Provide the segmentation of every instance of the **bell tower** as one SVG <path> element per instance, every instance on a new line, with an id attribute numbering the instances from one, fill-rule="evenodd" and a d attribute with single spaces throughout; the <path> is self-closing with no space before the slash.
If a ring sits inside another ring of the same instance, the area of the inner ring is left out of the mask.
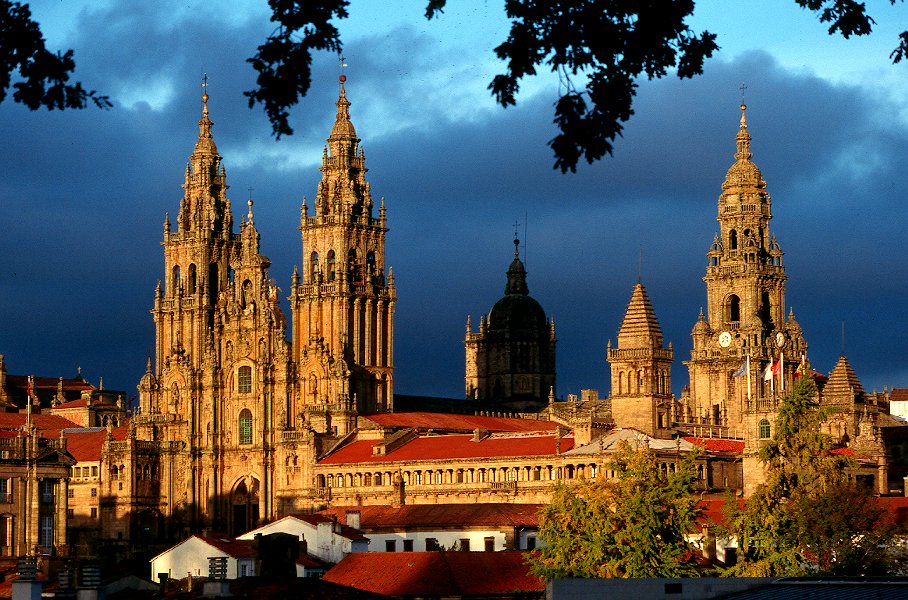
<path id="1" fill-rule="evenodd" d="M 760 170 L 751 160 L 751 138 L 746 119 L 746 107 L 742 102 L 740 124 L 736 139 L 735 162 L 727 172 L 718 203 L 719 230 L 707 254 L 708 262 L 704 279 L 707 290 L 707 313 L 699 318 L 692 331 L 693 348 L 687 365 L 690 373 L 690 387 L 682 420 L 692 424 L 723 427 L 749 438 L 757 436 L 753 419 L 757 412 L 771 413 L 785 388 L 791 386 L 795 369 L 807 347 L 801 331 L 792 314 L 785 316 L 785 283 L 788 278 L 782 263 L 783 252 L 769 229 L 771 217 L 771 200 Z"/>
<path id="2" fill-rule="evenodd" d="M 393 399 L 393 317 L 396 298 L 393 275 L 385 275 L 386 212 L 382 198 L 377 218 L 369 184 L 366 180 L 365 158 L 349 114 L 350 103 L 345 96 L 345 76 L 341 76 L 336 118 L 322 158 L 321 177 L 313 202 L 312 213 L 304 198 L 300 223 L 303 269 L 293 274 L 291 303 L 293 316 L 293 361 L 297 364 L 299 382 L 294 413 L 301 413 L 316 431 L 343 435 L 354 427 L 356 414 L 391 411 Z"/>

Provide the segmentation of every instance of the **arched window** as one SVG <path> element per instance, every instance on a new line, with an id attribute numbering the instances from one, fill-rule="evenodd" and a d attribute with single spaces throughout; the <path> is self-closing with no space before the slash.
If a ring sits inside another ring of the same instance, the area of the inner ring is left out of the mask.
<path id="1" fill-rule="evenodd" d="M 319 256 L 317 252 L 312 252 L 310 256 L 310 267 L 309 272 L 310 280 L 314 281 L 316 279 L 319 269 Z"/>
<path id="2" fill-rule="evenodd" d="M 367 271 L 370 276 L 375 274 L 376 267 L 375 254 L 373 251 L 369 251 L 366 257 L 366 261 Z"/>
<path id="3" fill-rule="evenodd" d="M 736 230 L 732 229 L 729 234 L 729 247 L 732 251 L 737 249 L 737 234 Z"/>
<path id="4" fill-rule="evenodd" d="M 189 294 L 196 294 L 197 281 L 196 266 L 193 262 L 188 269 L 188 290 L 187 290 Z"/>
<path id="5" fill-rule="evenodd" d="M 727 318 L 727 322 L 736 322 L 740 321 L 740 300 L 738 296 L 733 294 L 728 298 L 727 309 L 728 307 Z"/>
<path id="6" fill-rule="evenodd" d="M 252 415 L 249 409 L 244 409 L 240 412 L 239 419 L 239 444 L 252 444 Z"/>
<path id="7" fill-rule="evenodd" d="M 771 427 L 770 422 L 766 419 L 762 419 L 759 424 L 759 439 L 766 439 L 771 437 Z"/>
<path id="8" fill-rule="evenodd" d="M 250 393 L 252 390 L 252 370 L 250 366 L 242 366 L 238 369 L 237 384 L 237 391 L 240 393 Z"/>
<path id="9" fill-rule="evenodd" d="M 172 276 L 171 280 L 172 286 L 172 293 L 176 293 L 180 286 L 180 269 L 179 265 L 175 265 L 172 269 Z"/>
<path id="10" fill-rule="evenodd" d="M 333 249 L 328 252 L 326 260 L 326 276 L 328 281 L 334 281 L 336 276 L 336 262 L 335 253 Z"/>

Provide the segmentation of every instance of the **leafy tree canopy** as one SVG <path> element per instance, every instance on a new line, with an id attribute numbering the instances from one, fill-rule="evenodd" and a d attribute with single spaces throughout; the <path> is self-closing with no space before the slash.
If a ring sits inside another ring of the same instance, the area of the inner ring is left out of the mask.
<path id="1" fill-rule="evenodd" d="M 590 163 L 612 153 L 614 141 L 623 132 L 623 125 L 633 114 L 632 105 L 639 77 L 662 78 L 672 68 L 680 79 L 702 74 L 704 62 L 718 49 L 715 33 L 691 31 L 685 20 L 694 12 L 695 0 L 655 0 L 648 2 L 630 2 L 615 0 L 505 0 L 505 11 L 512 24 L 508 38 L 495 48 L 496 55 L 506 63 L 506 72 L 495 76 L 488 87 L 498 103 L 505 107 L 515 104 L 521 78 L 536 75 L 539 68 L 558 74 L 562 88 L 555 103 L 554 121 L 559 131 L 549 143 L 555 157 L 555 169 L 575 172 L 581 157 Z M 262 102 L 276 138 L 293 132 L 288 122 L 289 110 L 309 90 L 311 75 L 312 50 L 342 51 L 342 42 L 332 19 L 347 18 L 349 0 L 269 0 L 277 28 L 249 61 L 258 73 L 257 88 L 246 92 L 251 107 Z M 816 13 L 821 23 L 829 23 L 828 33 L 848 36 L 869 34 L 875 22 L 858 0 L 795 0 L 799 6 Z M 908 54 L 908 32 L 903 32 L 891 57 L 897 63 Z M 429 20 L 443 12 L 448 0 L 427 0 L 425 15 Z"/>
<path id="2" fill-rule="evenodd" d="M 29 5 L 7 0 L 0 0 L 0 102 L 6 99 L 11 85 L 13 89 L 12 99 L 34 111 L 43 107 L 49 110 L 59 109 L 84 108 L 90 103 L 101 108 L 109 108 L 111 104 L 108 97 L 84 89 L 80 82 L 68 83 L 75 66 L 72 49 L 60 54 L 48 50 L 38 24 L 32 20 Z M 18 74 L 14 83 L 14 73 Z"/>
<path id="3" fill-rule="evenodd" d="M 829 413 L 817 406 L 815 385 L 810 378 L 802 377 L 790 394 L 782 399 L 773 437 L 759 452 L 766 471 L 766 480 L 746 502 L 743 508 L 733 501 L 729 501 L 728 527 L 718 535 L 738 540 L 738 564 L 728 570 L 725 575 L 762 577 L 821 575 L 881 575 L 893 572 L 901 557 L 893 544 L 896 528 L 883 508 L 873 501 L 871 492 L 864 485 L 849 479 L 847 472 L 854 465 L 850 459 L 830 453 L 832 439 L 820 431 L 820 426 Z"/>
<path id="4" fill-rule="evenodd" d="M 545 545 L 528 557 L 534 574 L 546 579 L 577 577 L 584 578 L 607 577 L 679 577 L 696 575 L 695 566 L 691 561 L 693 548 L 685 537 L 694 527 L 698 511 L 691 487 L 695 477 L 694 456 L 688 457 L 675 472 L 662 472 L 654 454 L 647 449 L 635 449 L 624 442 L 606 468 L 614 472 L 614 479 L 599 477 L 572 485 L 560 483 L 556 486 L 552 502 L 541 510 L 539 536 Z"/>

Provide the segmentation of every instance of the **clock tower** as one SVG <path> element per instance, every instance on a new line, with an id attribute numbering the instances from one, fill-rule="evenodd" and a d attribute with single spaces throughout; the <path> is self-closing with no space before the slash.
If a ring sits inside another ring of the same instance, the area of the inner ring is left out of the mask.
<path id="1" fill-rule="evenodd" d="M 792 384 L 795 371 L 807 348 L 801 329 L 790 312 L 786 318 L 784 290 L 787 277 L 782 261 L 783 253 L 778 242 L 770 232 L 771 200 L 760 170 L 751 160 L 751 138 L 746 119 L 746 106 L 742 104 L 735 162 L 727 172 L 718 203 L 719 230 L 707 254 L 708 263 L 704 279 L 707 290 L 707 313 L 702 312 L 692 331 L 693 348 L 687 365 L 690 373 L 690 388 L 685 398 L 683 421 L 690 425 L 717 430 L 715 434 L 758 439 L 769 437 L 769 428 L 778 400 Z"/>

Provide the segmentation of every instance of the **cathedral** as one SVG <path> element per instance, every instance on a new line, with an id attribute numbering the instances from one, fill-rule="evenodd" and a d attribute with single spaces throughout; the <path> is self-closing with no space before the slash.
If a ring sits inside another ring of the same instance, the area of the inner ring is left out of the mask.
<path id="1" fill-rule="evenodd" d="M 855 457 L 855 473 L 882 494 L 902 493 L 908 453 L 908 428 L 888 414 L 889 394 L 866 393 L 844 355 L 827 378 L 811 369 L 804 333 L 785 303 L 786 276 L 780 243 L 771 232 L 771 199 L 761 172 L 752 160 L 746 108 L 742 103 L 734 160 L 724 177 L 717 205 L 718 232 L 706 252 L 706 303 L 692 329 L 688 384 L 678 398 L 670 391 L 674 344 L 666 341 L 645 286 L 638 280 L 606 356 L 612 390 L 602 399 L 596 389 L 556 400 L 555 322 L 529 293 L 528 276 L 516 238 L 502 298 L 474 326 L 468 316 L 465 340 L 465 393 L 459 414 L 395 409 L 393 342 L 396 293 L 393 273 L 384 260 L 389 221 L 384 198 L 373 199 L 362 147 L 351 119 L 345 77 L 341 75 L 334 122 L 321 159 L 321 177 L 311 201 L 303 199 L 299 219 L 301 268 L 294 270 L 286 316 L 255 224 L 252 199 L 243 209 L 237 226 L 228 195 L 227 173 L 215 142 L 207 92 L 203 87 L 198 136 L 183 175 L 183 195 L 173 221 L 165 215 L 162 240 L 164 272 L 153 293 L 154 350 L 139 384 L 139 405 L 129 417 L 121 400 L 81 380 L 39 380 L 37 389 L 20 376 L 7 376 L 0 356 L 0 407 L 15 427 L 43 428 L 44 436 L 54 435 L 52 472 L 40 486 L 54 502 L 43 507 L 41 546 L 54 547 L 68 530 L 70 543 L 81 543 L 75 529 L 121 544 L 153 544 L 209 528 L 235 536 L 288 514 L 344 506 L 458 503 L 546 503 L 554 482 L 601 474 L 618 442 L 627 441 L 652 448 L 666 470 L 696 449 L 700 492 L 751 491 L 763 478 L 756 452 L 771 435 L 780 400 L 801 376 L 816 380 L 821 404 L 835 409 L 823 426 L 838 446 Z M 38 540 L 38 518 L 10 516 L 0 518 L 0 548 L 23 548 L 23 540 Z"/>

